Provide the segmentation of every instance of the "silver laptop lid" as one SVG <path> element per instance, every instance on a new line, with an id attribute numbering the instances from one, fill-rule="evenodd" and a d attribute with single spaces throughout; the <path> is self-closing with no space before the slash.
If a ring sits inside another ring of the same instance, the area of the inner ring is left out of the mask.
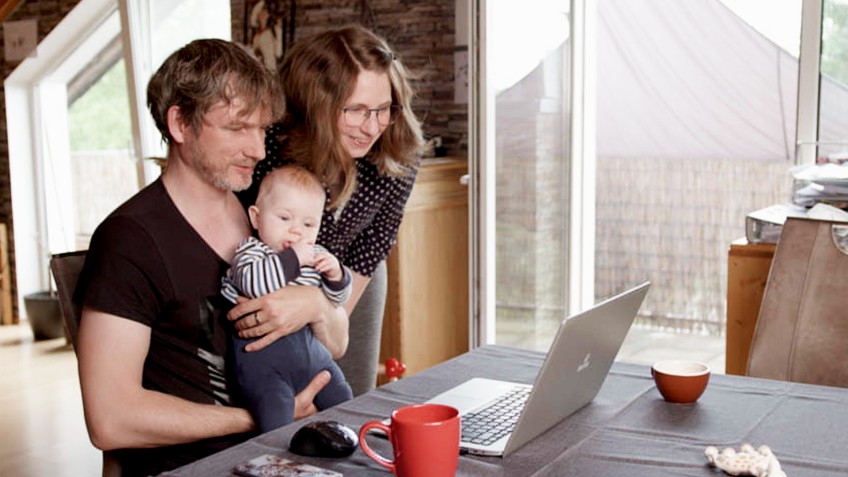
<path id="1" fill-rule="evenodd" d="M 564 320 L 559 329 L 534 383 L 533 390 L 527 401 L 504 450 L 504 455 L 509 454 L 590 402 L 598 393 L 641 305 L 650 286 L 650 282 L 646 282 L 597 304 L 592 308 Z"/>

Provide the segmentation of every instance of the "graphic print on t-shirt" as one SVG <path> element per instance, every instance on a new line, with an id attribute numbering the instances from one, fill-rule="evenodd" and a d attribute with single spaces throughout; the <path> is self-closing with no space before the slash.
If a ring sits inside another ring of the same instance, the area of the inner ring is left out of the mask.
<path id="1" fill-rule="evenodd" d="M 202 330 L 209 345 L 208 349 L 215 349 L 216 331 L 219 333 L 229 325 L 226 314 L 233 305 L 219 295 L 202 299 L 198 305 L 199 328 Z M 227 405 L 231 404 L 230 396 L 227 385 L 224 356 L 214 354 L 203 348 L 197 348 L 198 358 L 204 362 L 208 371 L 209 382 L 217 404 Z"/>

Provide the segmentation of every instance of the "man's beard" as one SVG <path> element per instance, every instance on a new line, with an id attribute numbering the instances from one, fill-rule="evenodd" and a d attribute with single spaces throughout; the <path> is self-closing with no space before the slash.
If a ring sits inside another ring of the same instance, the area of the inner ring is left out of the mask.
<path id="1" fill-rule="evenodd" d="M 194 159 L 201 175 L 214 187 L 224 191 L 237 192 L 245 190 L 250 187 L 251 182 L 249 179 L 246 184 L 234 184 L 228 178 L 226 174 L 226 167 L 222 169 L 216 169 L 208 158 L 206 152 L 199 144 L 195 143 L 191 148 Z"/>

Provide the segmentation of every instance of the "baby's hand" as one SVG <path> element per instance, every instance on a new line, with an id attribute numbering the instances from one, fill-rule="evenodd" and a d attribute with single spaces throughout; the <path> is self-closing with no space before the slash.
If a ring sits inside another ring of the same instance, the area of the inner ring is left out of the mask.
<path id="1" fill-rule="evenodd" d="M 298 258 L 300 266 L 314 266 L 315 260 L 314 245 L 301 242 L 291 244 L 290 248 L 295 252 Z"/>
<path id="2" fill-rule="evenodd" d="M 334 255 L 326 252 L 319 252 L 314 254 L 314 265 L 315 269 L 324 275 L 329 281 L 336 282 L 342 280 L 343 274 L 340 263 Z"/>

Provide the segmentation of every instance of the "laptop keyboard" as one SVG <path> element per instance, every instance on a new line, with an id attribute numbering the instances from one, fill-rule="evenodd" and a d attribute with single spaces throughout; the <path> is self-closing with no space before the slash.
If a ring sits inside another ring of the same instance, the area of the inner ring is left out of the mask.
<path id="1" fill-rule="evenodd" d="M 512 431 L 525 404 L 532 388 L 525 386 L 517 386 L 487 405 L 461 417 L 461 438 L 462 442 L 484 445 L 490 445 L 503 437 Z"/>

